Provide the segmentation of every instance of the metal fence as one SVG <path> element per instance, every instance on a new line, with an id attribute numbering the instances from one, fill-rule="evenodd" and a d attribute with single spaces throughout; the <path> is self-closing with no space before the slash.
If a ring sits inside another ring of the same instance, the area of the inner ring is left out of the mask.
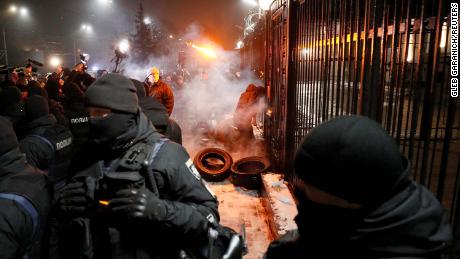
<path id="1" fill-rule="evenodd" d="M 265 136 L 271 151 L 274 165 L 281 171 L 289 172 L 294 152 L 310 129 L 327 120 L 340 115 L 357 114 L 365 115 L 381 123 L 400 144 L 402 150 L 412 163 L 414 179 L 424 184 L 433 191 L 448 209 L 458 238 L 460 221 L 455 221 L 460 215 L 459 195 L 460 177 L 460 120 L 457 99 L 450 97 L 450 6 L 448 1 L 403 0 L 275 0 L 266 16 L 267 37 L 266 68 L 266 84 L 268 88 L 269 108 L 265 121 Z"/>

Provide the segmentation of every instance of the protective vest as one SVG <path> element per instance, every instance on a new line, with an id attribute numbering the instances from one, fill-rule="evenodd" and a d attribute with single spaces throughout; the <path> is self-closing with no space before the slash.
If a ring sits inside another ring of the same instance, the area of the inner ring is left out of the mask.
<path id="1" fill-rule="evenodd" d="M 62 182 L 66 179 L 67 175 L 67 171 L 72 157 L 73 137 L 70 131 L 66 127 L 59 124 L 56 124 L 51 127 L 47 127 L 36 131 L 26 137 L 36 138 L 46 144 L 54 153 L 53 157 L 49 164 L 44 166 L 46 168 L 39 168 L 48 173 L 49 180 L 54 184 Z"/>

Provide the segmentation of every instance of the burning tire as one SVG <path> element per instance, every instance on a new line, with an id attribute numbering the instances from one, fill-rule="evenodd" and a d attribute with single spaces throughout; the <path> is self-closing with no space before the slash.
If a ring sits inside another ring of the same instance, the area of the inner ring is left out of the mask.
<path id="1" fill-rule="evenodd" d="M 259 189 L 261 181 L 261 173 L 267 171 L 270 166 L 269 161 L 263 157 L 257 156 L 252 156 L 250 157 L 242 158 L 234 163 L 231 168 L 231 177 L 230 179 L 234 185 L 241 186 L 247 189 Z"/>
<path id="2" fill-rule="evenodd" d="M 215 148 L 207 148 L 202 150 L 197 153 L 194 159 L 194 163 L 197 169 L 201 175 L 205 180 L 215 182 L 224 180 L 229 176 L 231 167 L 233 162 L 232 158 L 229 153 L 221 149 Z"/>

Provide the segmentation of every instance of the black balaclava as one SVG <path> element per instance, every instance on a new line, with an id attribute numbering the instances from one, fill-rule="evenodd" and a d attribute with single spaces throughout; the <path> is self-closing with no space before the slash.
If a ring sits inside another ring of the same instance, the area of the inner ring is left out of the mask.
<path id="1" fill-rule="evenodd" d="M 124 144 L 136 136 L 137 131 L 134 133 L 132 129 L 137 128 L 136 114 L 121 112 L 112 111 L 110 114 L 103 118 L 90 118 L 89 122 L 91 130 L 91 137 L 96 143 L 105 147 L 115 149 L 119 146 Z"/>
<path id="2" fill-rule="evenodd" d="M 136 93 L 136 89 L 131 81 L 126 77 L 116 74 L 109 74 L 102 77 L 92 84 L 86 92 L 86 97 L 85 102 L 87 107 L 99 107 L 108 108 L 112 110 L 110 114 L 103 118 L 90 118 L 90 123 L 92 139 L 97 143 L 105 147 L 114 150 L 119 149 L 136 137 L 138 128 L 137 125 L 137 120 L 139 112 L 138 103 L 138 99 Z"/>
<path id="3" fill-rule="evenodd" d="M 348 240 L 350 235 L 359 223 L 362 218 L 362 211 L 359 209 L 347 209 L 329 205 L 319 204 L 312 201 L 302 193 L 297 190 L 294 193 L 299 203 L 297 207 L 298 214 L 295 218 L 299 233 L 303 240 L 312 244 L 322 245 L 325 244 L 334 244 L 333 246 L 340 244 L 344 244 Z"/>
<path id="4" fill-rule="evenodd" d="M 401 190 L 411 182 L 405 172 L 405 160 L 396 143 L 380 125 L 366 117 L 356 116 L 345 116 L 333 119 L 316 127 L 308 134 L 299 148 L 295 160 L 295 168 L 294 181 L 302 181 L 325 192 L 352 203 L 363 205 L 358 209 L 350 209 L 316 203 L 310 200 L 303 191 L 296 189 L 295 194 L 299 202 L 296 220 L 301 236 L 305 240 L 319 244 L 344 244 L 351 233 L 361 221 L 368 210 L 378 205 Z"/>
<path id="5" fill-rule="evenodd" d="M 405 160 L 397 144 L 379 124 L 368 118 L 360 116 L 342 116 L 323 123 L 310 131 L 297 151 L 295 162 L 295 175 L 305 182 L 321 190 L 353 203 L 367 205 L 382 202 L 399 190 L 401 184 L 406 185 L 410 182 L 405 172 Z"/>

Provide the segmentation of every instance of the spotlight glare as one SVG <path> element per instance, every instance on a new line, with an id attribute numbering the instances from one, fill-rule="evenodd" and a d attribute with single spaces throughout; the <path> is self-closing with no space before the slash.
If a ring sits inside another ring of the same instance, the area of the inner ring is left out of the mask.
<path id="1" fill-rule="evenodd" d="M 9 11 L 12 13 L 16 13 L 18 10 L 17 6 L 13 5 L 12 4 L 9 8 Z"/>
<path id="2" fill-rule="evenodd" d="M 118 49 L 121 53 L 126 54 L 128 52 L 129 48 L 129 44 L 128 40 L 124 39 L 118 44 Z"/>
<path id="3" fill-rule="evenodd" d="M 24 7 L 21 7 L 19 10 L 19 14 L 22 16 L 27 16 L 28 14 L 28 9 Z"/>
<path id="4" fill-rule="evenodd" d="M 144 23 L 144 24 L 148 25 L 152 23 L 151 19 L 149 17 L 145 17 L 143 21 Z"/>
<path id="5" fill-rule="evenodd" d="M 264 11 L 270 10 L 269 9 L 271 4 L 273 0 L 261 0 L 257 1 L 259 2 L 259 7 Z"/>
<path id="6" fill-rule="evenodd" d="M 56 56 L 52 56 L 50 59 L 50 61 L 49 61 L 51 66 L 56 67 L 61 64 L 61 60 L 57 57 Z"/>
<path id="7" fill-rule="evenodd" d="M 243 41 L 239 40 L 241 41 L 238 41 L 236 45 L 236 49 L 240 49 L 244 47 L 244 45 Z"/>
<path id="8" fill-rule="evenodd" d="M 256 0 L 244 0 L 244 2 L 250 5 L 254 6 L 258 6 L 258 4 Z"/>

